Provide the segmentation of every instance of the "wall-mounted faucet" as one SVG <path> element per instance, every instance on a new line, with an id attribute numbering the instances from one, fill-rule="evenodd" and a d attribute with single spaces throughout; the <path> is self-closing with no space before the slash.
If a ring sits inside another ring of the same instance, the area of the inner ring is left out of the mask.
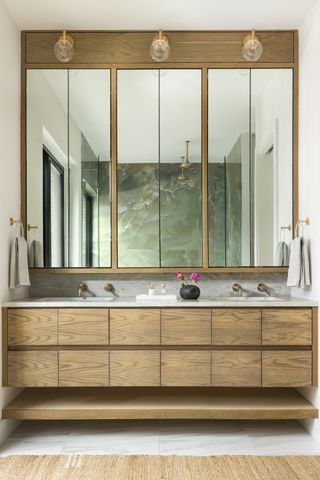
<path id="1" fill-rule="evenodd" d="M 116 297 L 118 297 L 119 296 L 115 289 L 115 288 L 111 283 L 107 283 L 104 287 L 104 290 L 108 292 L 110 292 Z"/>
<path id="2" fill-rule="evenodd" d="M 86 283 L 80 283 L 79 287 L 78 288 L 78 297 L 81 297 L 83 293 L 88 291 L 88 287 Z"/>
<path id="3" fill-rule="evenodd" d="M 259 283 L 257 286 L 257 290 L 260 292 L 265 293 L 269 296 L 272 296 L 272 290 L 270 286 L 269 288 L 266 284 L 262 283 Z"/>
<path id="4" fill-rule="evenodd" d="M 238 296 L 242 296 L 243 292 L 243 290 L 242 286 L 238 283 L 234 283 L 232 286 L 232 288 L 233 292 L 238 293 Z"/>

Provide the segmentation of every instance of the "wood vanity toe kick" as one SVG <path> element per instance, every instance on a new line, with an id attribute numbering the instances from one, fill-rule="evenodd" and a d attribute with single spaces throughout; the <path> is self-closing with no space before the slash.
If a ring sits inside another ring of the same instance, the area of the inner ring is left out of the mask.
<path id="1" fill-rule="evenodd" d="M 178 388 L 36 388 L 27 388 L 23 392 L 4 408 L 2 418 L 7 419 L 31 420 L 98 419 L 246 419 L 309 419 L 318 417 L 318 410 L 310 402 L 294 389 L 218 388 L 183 388 Z"/>

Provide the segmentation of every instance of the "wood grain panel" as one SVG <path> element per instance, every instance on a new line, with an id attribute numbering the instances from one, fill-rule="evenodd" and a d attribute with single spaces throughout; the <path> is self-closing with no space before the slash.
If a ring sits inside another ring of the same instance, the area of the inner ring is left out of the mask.
<path id="1" fill-rule="evenodd" d="M 258 420 L 318 418 L 318 409 L 294 389 L 229 388 L 143 388 L 135 389 L 122 387 L 109 389 L 101 388 L 82 388 L 26 389 L 3 409 L 3 418 L 8 419 L 55 420 L 78 419 L 90 419 L 94 420 L 107 419 L 235 419 Z M 171 475 L 169 480 L 176 480 L 176 475 Z M 66 473 L 68 480 L 71 480 L 70 473 Z M 223 480 L 225 477 L 222 473 L 219 477 Z M 149 478 L 155 480 L 154 476 Z"/>
<path id="2" fill-rule="evenodd" d="M 151 351 L 136 350 L 132 351 L 110 351 L 110 386 L 160 386 L 160 351 Z"/>
<path id="3" fill-rule="evenodd" d="M 4 387 L 8 386 L 8 309 L 6 308 L 2 308 L 2 386 Z"/>
<path id="4" fill-rule="evenodd" d="M 194 308 L 189 309 L 185 308 L 161 309 L 161 343 L 164 345 L 207 345 L 211 343 L 211 310 Z"/>
<path id="5" fill-rule="evenodd" d="M 27 387 L 45 387 L 58 386 L 58 356 L 57 352 L 53 351 L 48 352 L 44 351 L 10 351 L 8 354 L 8 386 Z"/>
<path id="6" fill-rule="evenodd" d="M 286 309 L 262 309 L 262 345 L 311 345 L 312 341 L 312 309 L 304 309 L 292 308 Z"/>
<path id="7" fill-rule="evenodd" d="M 58 309 L 59 340 L 59 345 L 107 345 L 109 342 L 109 313 L 108 309 L 90 308 L 77 308 L 73 309 Z"/>
<path id="8" fill-rule="evenodd" d="M 261 387 L 261 352 L 255 351 L 212 351 L 212 386 L 221 387 Z"/>
<path id="9" fill-rule="evenodd" d="M 8 342 L 10 346 L 17 345 L 57 345 L 57 309 L 35 309 L 31 308 L 21 309 L 8 309 Z"/>
<path id="10" fill-rule="evenodd" d="M 62 387 L 103 387 L 109 385 L 109 352 L 105 351 L 88 351 L 83 350 L 79 351 L 59 351 L 59 386 Z"/>
<path id="11" fill-rule="evenodd" d="M 261 309 L 252 309 L 243 308 L 239 309 L 233 308 L 220 308 L 218 309 L 212 309 L 212 343 L 215 345 L 249 345 L 261 345 Z"/>
<path id="12" fill-rule="evenodd" d="M 130 309 L 116 309 L 110 310 L 110 345 L 156 345 L 160 344 L 160 309 L 147 309 L 143 308 L 139 309 L 132 308 Z"/>
<path id="13" fill-rule="evenodd" d="M 294 387 L 311 386 L 311 372 L 312 368 L 311 353 L 310 351 L 264 351 L 262 354 L 262 387 Z"/>
<path id="14" fill-rule="evenodd" d="M 89 31 L 75 32 L 69 31 L 75 41 L 75 55 L 69 64 L 127 64 L 142 63 L 159 65 L 150 58 L 149 48 L 156 31 Z M 248 65 L 242 56 L 241 50 L 243 38 L 249 31 L 165 31 L 166 35 L 170 41 L 171 51 L 167 64 L 176 63 L 190 63 L 194 62 L 201 63 L 238 63 Z M 294 61 L 294 31 L 258 31 L 257 33 L 264 47 L 262 58 L 257 63 L 290 63 Z M 26 62 L 33 64 L 50 64 L 61 65 L 54 56 L 53 47 L 60 35 L 60 31 L 45 31 L 41 32 L 26 32 Z"/>
<path id="15" fill-rule="evenodd" d="M 211 352 L 207 351 L 161 351 L 161 386 L 211 386 L 211 364 Z"/>
<path id="16" fill-rule="evenodd" d="M 317 388 L 318 384 L 318 330 L 318 308 L 313 306 L 312 311 L 312 386 Z"/>

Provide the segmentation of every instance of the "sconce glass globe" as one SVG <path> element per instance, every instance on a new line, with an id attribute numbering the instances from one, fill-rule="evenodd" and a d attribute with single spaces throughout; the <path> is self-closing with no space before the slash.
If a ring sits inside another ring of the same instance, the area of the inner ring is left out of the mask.
<path id="1" fill-rule="evenodd" d="M 254 30 L 250 34 L 245 37 L 243 41 L 242 54 L 245 60 L 249 61 L 250 62 L 254 62 L 258 61 L 261 57 L 263 53 L 263 48 L 262 44 L 259 40 Z"/>
<path id="2" fill-rule="evenodd" d="M 57 59 L 59 61 L 63 63 L 67 63 L 68 62 L 73 58 L 75 51 L 73 38 L 69 35 L 67 35 L 66 31 L 63 31 L 63 33 L 55 44 L 54 47 L 54 52 Z"/>
<path id="3" fill-rule="evenodd" d="M 167 37 L 163 35 L 162 31 L 159 31 L 159 32 L 158 36 L 154 37 L 150 47 L 150 55 L 153 60 L 157 62 L 162 62 L 168 59 L 168 58 L 170 54 L 170 45 Z"/>

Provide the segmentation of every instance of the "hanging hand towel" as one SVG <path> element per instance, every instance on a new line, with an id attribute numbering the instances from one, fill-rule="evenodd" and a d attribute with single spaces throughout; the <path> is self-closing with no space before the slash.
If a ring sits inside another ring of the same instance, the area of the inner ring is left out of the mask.
<path id="1" fill-rule="evenodd" d="M 288 275 L 287 282 L 287 286 L 294 287 L 300 287 L 301 277 L 301 272 L 302 250 L 302 243 L 301 238 L 299 235 L 299 224 L 297 224 L 295 230 L 295 236 L 291 243 L 291 248 Z"/>
<path id="2" fill-rule="evenodd" d="M 19 224 L 15 227 L 17 228 L 16 235 L 13 242 L 11 247 L 10 258 L 10 266 L 9 285 L 11 289 L 12 289 L 24 286 L 29 286 L 30 282 L 28 266 L 28 252 L 27 243 L 24 237 L 24 233 L 22 224 Z"/>
<path id="3" fill-rule="evenodd" d="M 280 241 L 277 246 L 276 251 L 276 265 L 281 266 L 288 266 L 289 264 L 289 259 L 290 255 L 289 248 L 286 242 L 282 241 Z"/>
<path id="4" fill-rule="evenodd" d="M 306 239 L 302 237 L 302 247 L 301 268 L 301 277 L 300 286 L 310 286 L 311 284 L 310 260 L 309 254 L 308 243 Z"/>
<path id="5" fill-rule="evenodd" d="M 29 267 L 34 267 L 39 268 L 43 267 L 43 248 L 41 242 L 37 240 L 33 240 L 31 243 L 29 251 Z"/>

